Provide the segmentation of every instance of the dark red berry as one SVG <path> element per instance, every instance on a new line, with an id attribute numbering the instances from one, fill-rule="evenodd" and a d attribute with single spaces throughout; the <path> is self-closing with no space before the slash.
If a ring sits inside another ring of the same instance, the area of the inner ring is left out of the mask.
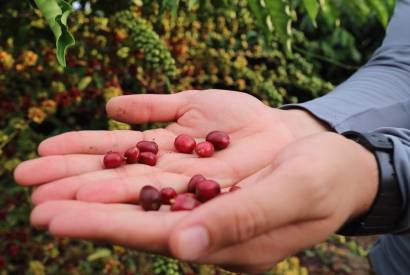
<path id="1" fill-rule="evenodd" d="M 174 199 L 177 195 L 177 193 L 174 189 L 170 187 L 166 187 L 161 190 L 161 195 L 162 203 L 165 204 L 170 204 L 170 200 Z"/>
<path id="2" fill-rule="evenodd" d="M 233 192 L 241 189 L 241 187 L 236 185 L 232 186 L 229 190 L 229 192 Z"/>
<path id="3" fill-rule="evenodd" d="M 104 157 L 103 163 L 105 168 L 110 169 L 120 167 L 123 163 L 123 158 L 120 153 L 116 152 L 111 152 L 106 153 Z"/>
<path id="4" fill-rule="evenodd" d="M 188 192 L 191 193 L 196 193 L 196 186 L 198 182 L 206 180 L 207 179 L 203 176 L 198 174 L 199 175 L 194 175 L 190 180 L 188 184 Z"/>
<path id="5" fill-rule="evenodd" d="M 211 132 L 207 135 L 206 140 L 207 141 L 213 144 L 213 145 L 216 150 L 220 150 L 224 149 L 229 146 L 230 140 L 230 139 L 229 135 L 224 132 L 220 131 L 215 131 Z"/>
<path id="6" fill-rule="evenodd" d="M 156 154 L 158 153 L 158 147 L 157 143 L 156 143 L 152 141 L 139 141 L 136 146 L 140 151 L 141 152 L 150 152 Z"/>
<path id="7" fill-rule="evenodd" d="M 202 142 L 198 144 L 197 143 L 195 150 L 198 156 L 201 157 L 209 157 L 213 155 L 214 153 L 214 147 L 212 144 L 212 143 L 205 141 L 206 142 Z"/>
<path id="8" fill-rule="evenodd" d="M 141 152 L 139 156 L 138 162 L 142 164 L 150 165 L 151 166 L 155 166 L 157 161 L 157 157 L 154 153 L 150 152 Z"/>
<path id="9" fill-rule="evenodd" d="M 131 147 L 124 153 L 124 157 L 127 163 L 130 164 L 134 164 L 138 162 L 138 160 L 140 152 L 138 148 L 136 147 Z"/>
<path id="10" fill-rule="evenodd" d="M 176 196 L 176 198 L 172 200 L 171 211 L 180 211 L 191 210 L 200 205 L 201 203 L 195 198 L 194 194 L 190 193 L 184 193 Z"/>
<path id="11" fill-rule="evenodd" d="M 5 268 L 6 264 L 6 261 L 4 257 L 2 256 L 0 256 L 0 270 L 4 268 Z"/>
<path id="12" fill-rule="evenodd" d="M 14 243 L 10 243 L 8 246 L 8 251 L 10 254 L 10 255 L 14 257 L 17 256 L 20 251 L 20 247 L 19 245 Z"/>
<path id="13" fill-rule="evenodd" d="M 204 202 L 205 202 L 215 197 L 220 194 L 221 190 L 220 185 L 216 182 L 212 180 L 204 180 L 206 181 L 201 181 L 197 183 L 196 188 L 196 196 L 199 201 Z"/>
<path id="14" fill-rule="evenodd" d="M 161 194 L 157 189 L 152 186 L 148 185 L 145 185 L 141 190 L 139 196 L 139 202 L 142 207 L 145 211 L 154 211 L 158 210 L 161 206 Z"/>
<path id="15" fill-rule="evenodd" d="M 195 148 L 196 144 L 196 141 L 191 136 L 184 134 L 178 135 L 174 142 L 174 145 L 177 151 L 181 153 L 185 153 L 189 154 L 192 153 Z"/>

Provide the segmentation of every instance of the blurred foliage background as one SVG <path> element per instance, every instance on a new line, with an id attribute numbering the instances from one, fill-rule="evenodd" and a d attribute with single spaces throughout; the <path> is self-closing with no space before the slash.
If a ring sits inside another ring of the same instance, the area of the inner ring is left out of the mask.
<path id="1" fill-rule="evenodd" d="M 36 157 L 37 144 L 45 138 L 65 131 L 85 129 L 147 129 L 156 125 L 127 125 L 106 119 L 104 105 L 113 96 L 137 93 L 172 93 L 188 89 L 218 88 L 248 92 L 273 107 L 286 103 L 305 101 L 324 94 L 350 75 L 367 60 L 382 41 L 385 27 L 394 5 L 394 0 L 364 0 L 354 1 L 332 0 L 287 0 L 283 1 L 209 0 L 119 0 L 113 1 L 81 0 L 72 3 L 75 9 L 67 24 L 78 42 L 68 53 L 66 70 L 57 64 L 52 34 L 38 10 L 33 9 L 28 1 L 0 1 L 0 274 L 229 274 L 225 271 L 211 266 L 196 266 L 115 246 L 65 239 L 56 239 L 43 232 L 32 229 L 29 224 L 30 202 L 30 190 L 17 187 L 12 180 L 12 170 L 21 161 Z M 368 274 L 369 269 L 366 258 L 371 239 L 348 239 L 334 235 L 329 241 L 281 262 L 266 274 Z"/>

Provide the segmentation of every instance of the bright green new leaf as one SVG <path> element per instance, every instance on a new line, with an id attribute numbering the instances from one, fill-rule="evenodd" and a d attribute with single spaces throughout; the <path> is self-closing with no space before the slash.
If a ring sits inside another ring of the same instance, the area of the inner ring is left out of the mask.
<path id="1" fill-rule="evenodd" d="M 316 18 L 318 14 L 320 6 L 318 2 L 318 0 L 303 0 L 303 3 L 306 10 L 310 18 L 315 26 L 316 26 Z"/>
<path id="2" fill-rule="evenodd" d="M 275 31 L 279 40 L 286 43 L 288 39 L 290 34 L 288 30 L 288 25 L 290 20 L 289 16 L 286 11 L 287 7 L 287 5 L 286 1 L 280 0 L 264 0 L 268 14 L 272 23 L 274 27 L 274 31 Z"/>
<path id="3" fill-rule="evenodd" d="M 73 10 L 70 4 L 64 0 L 34 0 L 38 8 L 41 12 L 45 18 L 54 34 L 56 41 L 57 55 L 57 59 L 60 64 L 64 67 L 66 67 L 66 61 L 65 57 L 67 49 L 75 44 L 74 38 L 69 31 L 67 25 L 67 19 L 70 14 Z"/>
<path id="4" fill-rule="evenodd" d="M 160 4 L 160 9 L 159 14 L 161 19 L 164 12 L 167 10 L 171 13 L 172 19 L 173 21 L 176 18 L 180 2 L 180 0 L 162 0 Z"/>
<path id="5" fill-rule="evenodd" d="M 379 20 L 384 27 L 387 27 L 388 22 L 389 18 L 389 6 L 387 2 L 383 0 L 368 0 L 368 3 L 373 9 L 376 13 Z"/>
<path id="6" fill-rule="evenodd" d="M 87 257 L 87 261 L 91 262 L 97 260 L 104 258 L 107 258 L 111 256 L 112 255 L 111 250 L 104 248 L 102 248 L 95 251 L 95 252 L 91 254 Z"/>

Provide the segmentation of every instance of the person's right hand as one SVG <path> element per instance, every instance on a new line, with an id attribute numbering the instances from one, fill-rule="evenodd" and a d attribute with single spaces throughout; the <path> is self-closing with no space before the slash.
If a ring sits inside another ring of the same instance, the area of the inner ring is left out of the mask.
<path id="1" fill-rule="evenodd" d="M 117 120 L 129 123 L 136 123 L 173 121 L 168 127 L 143 132 L 133 131 L 86 131 L 70 132 L 45 140 L 39 147 L 40 158 L 22 163 L 15 171 L 15 178 L 18 183 L 27 186 L 39 186 L 33 194 L 32 199 L 35 204 L 50 200 L 75 199 L 107 203 L 128 202 L 136 202 L 140 188 L 145 185 L 151 185 L 159 187 L 173 186 L 177 191 L 183 191 L 190 176 L 197 174 L 216 180 L 226 187 L 238 182 L 271 164 L 280 149 L 301 135 L 325 130 L 319 124 L 298 111 L 283 111 L 268 107 L 252 96 L 237 92 L 211 90 L 207 91 L 190 91 L 169 95 L 137 95 L 123 96 L 112 99 L 107 106 L 108 115 Z M 102 161 L 103 155 L 110 150 L 122 152 L 141 140 L 155 140 L 160 148 L 158 165 L 154 167 L 137 164 L 114 169 L 103 170 Z M 174 140 L 177 135 L 183 133 L 191 135 L 198 140 L 204 139 L 207 133 L 214 130 L 226 131 L 232 139 L 229 147 L 210 158 L 199 158 L 194 155 L 176 153 L 173 147 Z"/>

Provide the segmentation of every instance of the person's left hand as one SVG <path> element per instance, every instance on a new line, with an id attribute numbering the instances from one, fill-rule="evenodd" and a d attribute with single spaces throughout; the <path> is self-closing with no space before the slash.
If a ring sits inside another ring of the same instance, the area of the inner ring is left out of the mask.
<path id="1" fill-rule="evenodd" d="M 41 204 L 34 209 L 31 218 L 34 225 L 47 228 L 53 235 L 89 239 L 96 239 L 143 250 L 166 254 L 184 260 L 196 262 L 217 264 L 231 270 L 257 272 L 265 270 L 284 257 L 323 241 L 332 234 L 347 220 L 366 212 L 374 199 L 377 190 L 378 174 L 375 158 L 369 151 L 352 141 L 334 133 L 325 133 L 310 136 L 291 143 L 278 153 L 273 164 L 240 182 L 242 189 L 219 197 L 202 205 L 190 212 L 142 212 L 138 206 L 118 204 L 104 204 L 75 201 L 52 201 Z"/>

